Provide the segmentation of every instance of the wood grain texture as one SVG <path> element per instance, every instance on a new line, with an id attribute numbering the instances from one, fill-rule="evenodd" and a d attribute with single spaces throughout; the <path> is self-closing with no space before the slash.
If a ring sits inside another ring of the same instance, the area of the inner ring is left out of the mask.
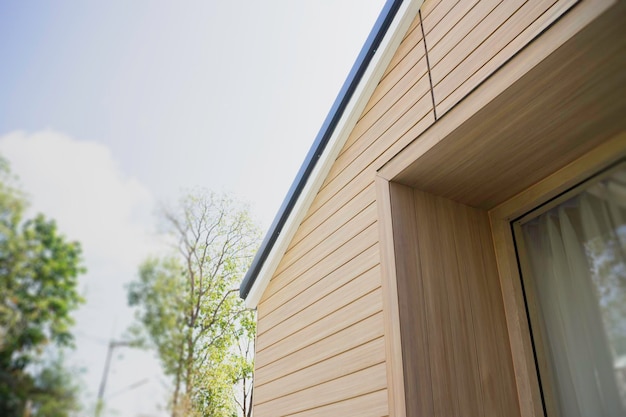
<path id="1" fill-rule="evenodd" d="M 330 404 L 353 397 L 366 394 L 384 389 L 386 385 L 385 378 L 385 363 L 380 363 L 369 368 L 350 374 L 342 376 L 338 378 L 264 403 L 255 405 L 255 416 L 284 416 Z"/>
<path id="2" fill-rule="evenodd" d="M 419 15 L 416 16 L 409 29 L 405 37 L 402 41 L 384 73 L 383 74 L 383 79 L 388 76 L 389 73 L 395 70 L 399 62 L 405 59 L 406 56 L 422 38 L 421 35 L 421 31 L 419 27 L 420 23 Z M 363 112 L 367 112 L 367 106 Z"/>
<path id="3" fill-rule="evenodd" d="M 388 207 L 379 202 L 381 215 L 389 215 L 391 232 L 381 233 L 381 245 L 386 248 L 390 239 L 393 246 L 384 250 L 392 254 L 383 255 L 383 287 L 387 297 L 393 297 L 384 304 L 386 316 L 387 351 L 395 355 L 392 367 L 388 362 L 388 386 L 401 384 L 406 406 L 390 405 L 390 415 L 431 416 L 465 415 L 470 416 L 519 415 L 512 357 L 508 345 L 508 336 L 487 211 L 473 208 L 399 184 L 377 178 L 378 196 L 389 199 Z M 400 336 L 393 336 L 394 328 L 398 323 Z M 395 284 L 397 291 L 388 290 Z M 390 403 L 395 399 L 390 394 Z M 397 359 L 399 349 L 401 359 Z"/>
<path id="4" fill-rule="evenodd" d="M 342 330 L 272 362 L 264 365 L 255 362 L 255 386 L 264 384 L 328 359 L 370 341 L 383 336 L 383 316 L 381 311 L 354 323 Z"/>
<path id="5" fill-rule="evenodd" d="M 558 145 L 578 144 L 565 155 L 547 152 L 561 166 L 606 139 L 607 135 L 592 143 L 573 139 L 596 131 L 601 124 L 615 130 L 620 126 L 615 117 L 624 108 L 594 112 L 580 128 L 565 130 L 566 120 L 537 120 L 549 105 L 571 122 L 602 93 L 607 103 L 624 92 L 614 88 L 625 84 L 616 69 L 622 62 L 605 58 L 623 46 L 612 44 L 607 51 L 593 50 L 594 42 L 582 42 L 580 51 L 574 47 L 519 84 L 515 83 L 592 19 L 568 18 L 580 8 L 574 8 L 529 46 L 526 40 L 545 30 L 566 9 L 525 6 L 522 23 L 510 10 L 496 9 L 502 2 L 427 0 L 423 9 L 427 42 L 430 37 L 438 67 L 452 74 L 437 80 L 441 98 L 437 103 L 447 113 L 435 126 L 419 21 L 413 24 L 306 215 L 259 304 L 259 347 L 255 372 L 255 389 L 261 390 L 254 415 L 406 415 L 400 402 L 407 386 L 409 412 L 451 415 L 467 412 L 474 415 L 514 415 L 537 406 L 531 401 L 528 406 L 522 390 L 532 391 L 532 380 L 508 378 L 528 361 L 510 356 L 506 323 L 496 321 L 504 316 L 489 227 L 484 210 L 473 211 L 447 201 L 454 198 L 474 206 L 479 199 L 491 208 L 524 188 L 506 189 L 515 178 L 530 182 L 540 180 L 545 160 L 535 161 L 529 177 L 501 159 L 509 156 L 513 161 L 532 160 L 538 152 L 533 137 L 567 135 Z M 418 203 L 417 197 L 393 203 L 404 219 L 414 205 L 413 225 L 430 224 L 402 230 L 402 239 L 414 248 L 395 260 L 406 278 L 417 272 L 423 281 L 398 283 L 395 293 L 400 334 L 389 320 L 394 295 L 387 282 L 380 286 L 388 268 L 379 259 L 389 248 L 381 236 L 389 236 L 389 224 L 380 225 L 374 180 L 377 172 L 402 150 L 410 148 L 417 137 L 421 147 L 417 154 L 431 156 L 424 166 L 413 153 L 411 162 L 399 169 L 397 165 L 381 177 L 397 180 L 446 197 Z M 579 107 L 561 107 L 562 94 L 581 82 L 585 97 Z M 604 62 L 581 65 L 563 86 L 552 90 L 554 82 L 568 72 L 566 68 L 592 57 Z M 440 231 L 415 207 L 423 203 L 444 223 L 455 225 Z M 597 86 L 587 76 L 595 71 L 613 82 L 613 90 L 589 91 Z M 511 145 L 511 139 L 530 132 L 530 150 Z M 451 40 L 463 41 L 466 37 L 479 40 L 475 46 L 454 49 Z M 484 43 L 491 52 L 484 62 L 471 52 Z M 455 32 L 468 15 L 480 17 L 461 32 Z M 406 333 L 407 346 L 400 342 L 401 360 L 389 357 L 398 353 L 397 338 Z M 502 153 L 498 158 L 481 158 L 491 147 Z M 412 393 L 434 386 L 430 395 L 414 397 Z M 455 263 L 442 261 L 442 253 L 454 254 Z M 488 19 L 504 22 L 489 28 L 481 21 Z M 399 383 L 394 373 L 399 363 L 403 368 Z M 439 145 L 454 139 L 453 151 Z M 564 23 L 567 31 L 554 34 L 554 28 Z M 423 279 L 443 274 L 448 280 Z M 515 25 L 501 30 L 502 24 L 515 21 Z M 515 61 L 520 64 L 509 70 L 506 66 Z M 478 10 L 489 3 L 492 10 Z M 480 114 L 490 102 L 489 113 Z M 415 299 L 424 301 L 415 309 Z M 420 245 L 434 238 L 434 244 Z"/>
<path id="6" fill-rule="evenodd" d="M 620 131 L 608 140 L 572 162 L 506 201 L 490 210 L 489 213 L 491 218 L 507 220 L 507 222 L 517 218 L 530 211 L 540 204 L 553 199 L 564 192 L 609 166 L 626 157 L 626 131 Z"/>
<path id="7" fill-rule="evenodd" d="M 296 259 L 287 259 L 284 261 L 290 265 L 284 268 L 276 275 L 272 278 L 264 294 L 264 299 L 268 298 L 281 289 L 286 285 L 313 268 L 315 273 L 324 275 L 337 267 L 334 258 L 327 266 L 329 270 L 320 270 L 320 266 L 330 255 L 334 256 L 335 252 L 347 242 L 357 235 L 361 235 L 360 239 L 367 239 L 364 243 L 370 246 L 377 242 L 377 238 L 375 205 L 371 204 L 349 222 L 333 233 L 328 239 L 324 241 L 324 245 L 317 245 L 309 252 L 303 254 L 303 256 Z"/>
<path id="8" fill-rule="evenodd" d="M 420 275 L 424 293 L 424 307 L 428 325 L 425 336 L 428 341 L 428 351 L 427 356 L 430 362 L 430 386 L 425 385 L 425 391 L 421 392 L 421 396 L 432 396 L 434 416 L 454 415 L 455 410 L 458 406 L 456 399 L 456 384 L 453 378 L 454 372 L 454 361 L 452 357 L 452 337 L 447 308 L 447 298 L 444 277 L 436 279 L 441 272 L 443 259 L 438 255 L 439 248 L 432 243 L 438 242 L 438 231 L 433 227 L 427 227 L 428 224 L 436 224 L 436 220 L 428 216 L 436 213 L 436 199 L 431 195 L 423 194 L 424 198 L 417 203 L 415 212 L 416 216 L 418 239 L 423 242 L 433 242 L 421 245 L 421 261 Z"/>
<path id="9" fill-rule="evenodd" d="M 300 311 L 290 316 L 285 317 L 280 323 L 257 335 L 256 348 L 259 352 L 291 334 L 312 324 L 348 304 L 353 300 L 358 299 L 380 287 L 380 268 L 376 265 L 325 296 L 307 306 Z"/>
<path id="10" fill-rule="evenodd" d="M 343 225 L 358 212 L 360 208 L 365 207 L 372 203 L 375 199 L 373 184 L 369 184 L 364 188 L 360 190 L 354 189 L 355 196 L 345 204 L 340 206 L 327 206 L 322 210 L 317 211 L 303 221 L 300 225 L 287 249 L 290 250 L 317 228 L 323 228 L 328 234 L 336 229 L 338 225 Z"/>
<path id="11" fill-rule="evenodd" d="M 353 151 L 355 142 L 373 141 L 421 98 L 425 94 L 430 90 L 427 81 L 427 67 L 425 57 L 425 49 L 421 37 L 421 28 L 418 27 L 415 31 L 417 38 L 412 41 L 411 37 L 406 40 L 411 40 L 412 49 L 399 63 L 392 72 L 386 75 L 380 82 L 373 94 L 363 114 L 345 144 L 339 155 L 341 159 L 349 161 L 363 151 Z M 331 172 L 325 184 L 336 175 Z M 350 151 L 354 156 L 345 156 Z M 334 167 L 336 171 L 343 167 Z M 400 54 L 399 50 L 396 55 Z"/>
<path id="12" fill-rule="evenodd" d="M 623 30 L 624 8 L 623 4 L 593 23 L 591 17 L 610 6 L 599 1 L 599 9 L 592 12 L 589 4 L 575 8 L 545 32 L 545 44 L 541 38 L 516 57 L 520 66 L 510 66 L 508 85 L 501 71 L 486 82 L 491 88 L 502 87 L 500 96 L 481 87 L 476 94 L 453 110 L 379 171 L 382 179 L 392 179 L 476 206 L 502 211 L 505 207 L 513 214 L 528 206 L 536 191 L 526 188 L 563 166 L 570 167 L 578 157 L 597 159 L 596 151 L 612 161 L 619 157 L 626 141 L 622 135 L 613 136 L 625 128 L 618 114 L 624 112 L 624 72 L 617 69 L 626 67 Z M 472 337 L 457 326 L 441 330 L 442 323 L 435 318 L 428 336 L 428 347 L 435 346 L 435 363 L 431 362 L 432 385 L 444 384 L 443 389 L 433 393 L 433 414 L 452 415 L 462 408 L 486 415 L 508 415 L 539 416 L 543 413 L 523 302 L 520 308 L 521 288 L 505 274 L 517 274 L 517 265 L 508 222 L 492 222 L 490 227 L 484 210 L 468 209 L 458 218 L 459 212 L 436 197 L 432 202 L 426 197 L 422 211 L 416 208 L 419 224 L 454 222 L 454 235 L 439 228 L 418 227 L 418 242 L 430 242 L 419 250 L 420 272 L 461 278 L 456 289 L 454 279 L 426 284 L 424 288 L 429 318 L 444 315 L 449 318 L 472 315 L 476 334 L 487 333 L 489 337 L 473 337 L 479 371 L 458 374 L 458 380 L 468 381 L 477 378 L 485 382 L 478 393 L 466 393 L 467 382 L 460 386 L 442 382 L 450 375 L 451 363 L 464 355 L 455 344 L 465 337 L 471 343 Z M 480 141 L 492 134 L 496 137 L 525 138 L 519 142 L 502 142 L 502 146 L 482 145 Z M 437 257 L 450 252 L 454 241 L 458 268 L 437 261 Z M 434 146 L 442 140 L 455 140 L 457 146 L 440 153 Z M 546 178 L 546 184 L 553 196 L 569 183 L 555 184 L 555 179 Z M 559 119 L 540 119 L 539 109 L 552 109 L 558 113 Z M 483 115 L 476 104 L 487 97 L 495 98 Z M 510 343 L 511 351 L 498 348 L 490 339 L 496 337 Z M 545 18 L 527 27 L 536 30 L 551 19 Z M 506 320 L 490 325 L 488 319 L 505 314 Z M 524 203 L 506 201 L 517 192 Z M 559 50 L 540 63 L 537 57 L 545 56 L 559 46 Z M 455 394 L 458 402 L 445 402 L 445 396 Z M 575 38 L 569 41 L 557 27 Z M 524 156 L 518 160 L 513 153 L 521 151 Z M 454 308 L 443 308 L 447 302 L 453 302 Z M 512 261 L 501 261 L 502 252 Z M 486 296 L 488 302 L 472 302 Z M 471 280 L 472 285 L 463 285 L 463 279 Z M 561 2 L 554 5 L 567 8 L 567 3 Z M 458 294 L 467 294 L 468 304 Z M 558 10 L 548 9 L 548 13 L 560 14 Z M 473 402 L 474 395 L 482 399 L 477 403 Z M 496 264 L 494 246 L 499 253 Z M 545 128 L 558 123 L 560 128 Z M 473 176 L 482 169 L 485 175 Z M 576 92 L 576 100 L 567 96 Z M 515 378 L 503 378 L 503 372 Z M 469 235 L 473 244 L 466 244 Z"/>
<path id="13" fill-rule="evenodd" d="M 424 17 L 429 16 L 433 11 L 439 9 L 441 4 L 443 3 L 444 5 L 452 2 L 447 2 L 440 0 L 425 0 L 420 9 L 423 18 Z M 457 0 L 458 3 L 459 0 Z"/>
<path id="14" fill-rule="evenodd" d="M 362 417 L 384 417 L 388 415 L 387 398 L 387 393 L 385 389 L 378 391 L 355 397 L 328 405 L 293 414 L 292 417 L 332 417 L 352 415 Z"/>
<path id="15" fill-rule="evenodd" d="M 280 343 L 273 344 L 262 350 L 257 350 L 257 356 L 255 360 L 255 366 L 259 368 L 310 345 L 337 332 L 341 331 L 366 318 L 382 310 L 382 301 L 381 290 L 377 289 L 330 314 L 310 325 L 293 332 L 294 329 L 289 329 L 284 333 L 280 339 Z"/>
<path id="16" fill-rule="evenodd" d="M 394 56 L 398 61 L 396 65 L 392 59 L 393 69 L 383 77 L 373 94 L 367 107 L 344 146 L 310 209 L 305 219 L 314 214 L 376 159 L 393 144 L 403 139 L 408 132 L 412 138 L 435 120 L 428 116 L 432 111 L 432 102 L 430 98 L 424 47 L 421 41 L 421 28 L 417 28 L 407 36 Z M 373 183 L 371 174 L 365 184 Z M 371 146 L 378 142 L 379 146 Z M 338 207 L 334 201 L 333 207 Z M 403 50 L 405 44 L 407 51 Z"/>
<path id="17" fill-rule="evenodd" d="M 406 360 L 410 355 L 415 355 L 412 381 L 405 381 L 415 387 L 413 398 L 425 399 L 423 406 L 413 401 L 414 407 L 407 415 L 413 416 L 422 415 L 444 416 L 455 415 L 481 416 L 500 415 L 514 416 L 519 414 L 511 354 L 508 347 L 508 338 L 487 213 L 446 199 L 416 190 L 412 192 L 413 208 L 407 197 L 408 187 L 398 188 L 404 190 L 397 198 L 395 216 L 399 216 L 398 232 L 413 227 L 417 232 L 393 235 L 400 239 L 396 246 L 396 262 L 408 262 L 404 275 L 398 271 L 399 294 L 406 294 L 407 304 L 399 309 L 406 323 L 402 328 L 404 349 L 405 375 L 410 374 Z M 405 339 L 405 334 L 414 334 L 413 338 Z M 426 364 L 418 363 L 428 357 Z M 424 310 L 418 310 L 421 303 Z"/>
<path id="18" fill-rule="evenodd" d="M 413 195 L 413 189 L 396 183 L 389 183 L 391 212 L 390 216 L 393 232 L 393 248 L 394 258 L 390 260 L 395 263 L 396 275 L 394 281 L 397 287 L 398 307 L 399 312 L 398 317 L 401 335 L 401 352 L 403 371 L 403 381 L 405 396 L 409 399 L 405 404 L 406 416 L 425 415 L 433 415 L 433 399 L 430 392 L 426 392 L 425 387 L 432 385 L 431 368 L 431 362 L 429 357 L 428 344 L 426 302 L 422 281 L 418 277 L 420 273 L 421 263 L 417 230 L 415 205 Z"/>
<path id="19" fill-rule="evenodd" d="M 433 109 L 428 97 L 428 86 L 420 27 L 416 19 L 400 48 L 343 150 L 334 165 L 325 183 L 331 187 L 323 187 L 297 232 L 262 298 L 259 308 L 259 332 L 257 350 L 256 385 L 271 381 L 279 387 L 283 378 L 289 379 L 289 370 L 305 375 L 298 361 L 303 359 L 300 352 L 308 351 L 334 337 L 344 345 L 323 347 L 319 354 L 331 361 L 330 352 L 340 349 L 341 353 L 353 342 L 340 335 L 352 333 L 352 327 L 363 326 L 359 313 L 342 314 L 342 308 L 365 308 L 358 296 L 380 285 L 380 268 L 362 271 L 364 265 L 377 264 L 379 260 L 374 210 L 373 171 L 363 171 L 389 149 L 388 140 L 408 139 L 408 134 Z M 378 297 L 363 314 L 371 314 L 382 309 L 380 288 L 370 295 Z M 334 370 L 319 362 L 315 367 L 331 374 Z M 367 286 L 357 280 L 365 272 Z M 420 124 L 422 130 L 434 120 L 430 119 Z"/>
<path id="20" fill-rule="evenodd" d="M 423 20 L 424 29 L 428 34 L 426 40 L 431 70 L 435 74 L 435 70 L 442 62 L 443 68 L 453 69 L 463 57 L 479 45 L 480 36 L 486 36 L 483 31 L 476 31 L 476 27 L 487 18 L 494 9 L 503 3 L 503 0 L 482 0 L 465 6 L 459 2 L 450 14 L 450 18 L 439 22 L 439 27 L 426 16 Z M 515 0 L 510 4 L 517 8 L 523 0 Z M 465 45 L 464 50 L 458 45 Z M 511 10 L 505 6 L 504 10 Z M 494 30 L 495 26 L 489 29 Z M 452 0 L 444 0 L 449 2 Z"/>
<path id="21" fill-rule="evenodd" d="M 368 127 L 368 130 L 353 143 L 345 145 L 350 147 L 340 154 L 325 180 L 323 187 L 330 183 L 351 164 L 363 167 L 356 160 L 362 155 L 371 161 L 381 153 L 378 149 L 383 145 L 385 149 L 390 144 L 382 141 L 380 137 L 391 138 L 399 138 L 408 130 L 432 110 L 429 92 L 430 84 L 425 70 L 417 67 L 420 74 L 404 94 L 394 102 L 390 109 Z M 425 59 L 423 63 L 425 69 Z"/>
<path id="22" fill-rule="evenodd" d="M 324 361 L 297 371 L 266 384 L 255 386 L 254 396 L 256 404 L 261 404 L 302 390 L 370 367 L 374 365 L 385 361 L 384 339 L 381 337 L 332 357 Z"/>
<path id="23" fill-rule="evenodd" d="M 500 343 L 498 347 L 491 346 L 480 349 L 483 353 L 488 349 L 495 353 L 481 362 L 481 376 L 484 381 L 483 387 L 485 402 L 491 398 L 497 401 L 502 415 L 519 415 L 520 411 L 514 377 L 514 371 L 510 346 L 507 343 L 509 339 L 503 300 L 490 224 L 488 215 L 484 210 L 472 209 L 467 212 L 469 229 L 474 231 L 473 236 L 479 235 L 478 242 L 480 242 L 483 266 L 483 274 L 478 277 L 483 289 L 480 293 L 484 300 L 475 311 L 476 320 L 484 325 L 489 318 L 498 317 L 481 333 L 491 335 L 494 341 L 499 339 Z M 483 343 L 487 341 L 478 339 Z"/>
<path id="24" fill-rule="evenodd" d="M 441 116 L 531 41 L 575 4 L 578 0 L 515 0 L 511 1 L 493 0 L 462 2 L 456 4 L 449 13 L 448 18 L 438 22 L 431 16 L 424 18 L 424 26 L 433 82 L 437 114 Z M 457 3 L 450 0 L 446 3 Z"/>
<path id="25" fill-rule="evenodd" d="M 527 23 L 528 21 L 527 13 L 538 11 L 542 12 L 537 18 L 531 21 L 519 35 L 513 38 L 487 61 L 483 63 L 479 55 L 475 53 L 471 60 L 480 63 L 474 66 L 474 71 L 460 84 L 453 81 L 454 77 L 448 76 L 446 81 L 437 87 L 443 90 L 448 90 L 449 94 L 445 91 L 441 94 L 437 91 L 438 112 L 445 113 L 457 103 L 474 88 L 486 79 L 516 53 L 526 46 L 529 39 L 533 39 L 539 35 L 557 19 L 568 11 L 579 0 L 557 1 L 544 12 L 543 7 L 529 10 L 522 9 L 511 18 L 516 19 L 517 14 L 523 13 Z M 468 74 L 469 58 L 468 62 L 464 63 L 463 68 Z"/>
<path id="26" fill-rule="evenodd" d="M 400 321 L 399 299 L 395 253 L 394 231 L 393 227 L 390 183 L 382 178 L 376 177 L 377 202 L 379 215 L 379 230 L 381 253 L 381 274 L 383 302 L 384 322 L 385 345 L 387 376 L 388 409 L 390 417 L 406 417 L 406 401 L 404 375 L 404 367 Z"/>
<path id="27" fill-rule="evenodd" d="M 380 138 L 371 145 L 326 185 L 320 191 L 309 211 L 310 215 L 333 199 L 333 205 L 336 197 L 338 201 L 342 201 L 349 196 L 353 187 L 358 188 L 366 186 L 372 183 L 377 169 L 408 144 L 417 136 L 434 123 L 434 116 L 432 110 L 432 101 L 429 95 L 425 95 L 398 120 L 396 124 L 382 134 Z"/>
<path id="28" fill-rule="evenodd" d="M 376 221 L 376 212 L 374 203 L 357 208 L 358 209 L 347 222 L 334 228 L 330 228 L 330 232 L 324 228 L 319 228 L 315 230 L 310 238 L 301 242 L 285 253 L 275 272 L 276 277 L 287 271 L 291 275 L 298 275 L 307 270 L 321 259 L 333 252 L 347 239 L 352 237 L 368 227 Z M 321 241 L 325 244 L 320 245 Z"/>
<path id="29" fill-rule="evenodd" d="M 322 278 L 330 274 L 338 274 L 343 272 L 337 270 L 354 258 L 370 247 L 376 244 L 376 239 L 377 229 L 374 223 L 352 238 L 349 239 L 334 252 L 332 257 L 327 257 L 317 263 L 315 268 L 310 269 L 299 276 L 297 280 L 293 277 L 286 274 L 276 278 L 268 287 L 268 293 L 259 305 L 258 310 L 258 316 L 260 320 L 290 299 L 305 290 L 308 286 L 313 284 Z"/>
<path id="30" fill-rule="evenodd" d="M 264 304 L 262 319 L 257 327 L 257 334 L 261 334 L 306 308 L 317 301 L 345 285 L 379 264 L 379 253 L 378 244 L 374 244 L 327 275 L 321 277 L 311 274 L 303 278 L 312 278 L 299 280 L 288 287 Z M 273 306 L 269 302 L 283 302 L 269 312 L 265 309 Z"/>
<path id="31" fill-rule="evenodd" d="M 428 37 L 428 45 L 429 49 L 434 48 L 445 35 L 463 19 L 475 6 L 480 0 L 457 1 L 459 0 L 450 1 L 444 0 L 439 2 L 438 6 L 434 9 L 432 14 L 422 12 L 422 17 L 424 32 Z M 434 33 L 432 29 L 436 29 Z"/>
<path id="32" fill-rule="evenodd" d="M 382 176 L 470 205 L 489 209 L 515 195 L 552 172 L 576 159 L 625 127 L 626 102 L 622 98 L 626 96 L 626 35 L 624 25 L 618 22 L 626 18 L 623 5 L 616 6 L 612 12 L 593 22 L 567 42 L 561 38 L 561 33 L 552 31 L 579 28 L 579 20 L 589 16 L 588 4 L 584 3 L 574 8 L 542 35 L 542 41 L 551 34 L 558 38 L 546 42 L 552 47 L 559 42 L 565 42 L 558 51 L 546 58 L 482 108 L 470 99 L 480 100 L 494 92 L 482 87 L 444 116 L 446 123 L 440 123 L 408 147 L 381 171 Z M 524 66 L 511 63 L 490 78 L 483 86 L 498 89 L 489 82 L 506 83 L 503 70 L 511 69 L 510 77 Z M 534 60 L 536 55 L 519 53 L 515 58 Z M 529 46 L 524 52 L 546 53 Z M 554 113 L 555 117 L 545 117 L 548 110 Z M 538 41 L 530 46 L 541 45 Z M 455 124 L 464 119 L 465 123 Z"/>

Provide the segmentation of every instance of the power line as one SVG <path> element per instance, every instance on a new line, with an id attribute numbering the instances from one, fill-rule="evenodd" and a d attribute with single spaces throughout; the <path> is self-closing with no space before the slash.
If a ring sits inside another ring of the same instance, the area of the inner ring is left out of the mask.
<path id="1" fill-rule="evenodd" d="M 149 382 L 151 380 L 148 378 L 144 378 L 144 379 L 127 386 L 124 388 L 117 391 L 112 394 L 108 395 L 107 398 L 108 399 L 112 398 L 118 395 L 132 390 Z"/>

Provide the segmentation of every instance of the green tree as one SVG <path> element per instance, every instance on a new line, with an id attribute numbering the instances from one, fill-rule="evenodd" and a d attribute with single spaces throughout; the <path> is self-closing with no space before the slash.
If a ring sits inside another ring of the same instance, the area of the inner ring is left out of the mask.
<path id="1" fill-rule="evenodd" d="M 245 309 L 237 293 L 238 284 L 248 267 L 260 237 L 259 229 L 252 223 L 245 207 L 224 196 L 202 192 L 185 196 L 176 209 L 164 209 L 162 215 L 166 228 L 175 241 L 175 252 L 168 256 L 148 259 L 140 266 L 138 279 L 128 286 L 128 304 L 137 308 L 137 324 L 131 328 L 131 333 L 145 344 L 156 348 L 166 374 L 172 377 L 173 389 L 171 402 L 172 416 L 232 416 L 237 414 L 237 402 L 242 403 L 233 390 L 245 379 L 249 390 L 252 365 L 250 352 L 245 358 L 236 347 L 243 339 L 254 340 L 254 313 Z M 249 417 L 250 396 L 247 392 L 243 412 Z"/>
<path id="2" fill-rule="evenodd" d="M 28 401 L 28 406 L 30 409 L 30 415 L 40 417 L 64 417 L 78 413 L 81 409 L 79 397 L 80 389 L 78 371 L 68 368 L 65 363 L 62 353 L 58 353 L 43 363 L 40 370 L 35 374 L 33 386 Z"/>
<path id="3" fill-rule="evenodd" d="M 42 356 L 44 348 L 49 346 L 68 347 L 72 345 L 72 335 L 70 331 L 73 321 L 70 313 L 83 302 L 77 291 L 77 276 L 83 272 L 80 245 L 75 242 L 69 242 L 58 231 L 55 222 L 40 214 L 31 219 L 25 219 L 26 199 L 15 183 L 6 160 L 0 158 L 0 416 L 22 416 L 25 406 L 36 390 L 41 398 L 42 392 L 36 385 L 36 379 L 28 368 Z"/>

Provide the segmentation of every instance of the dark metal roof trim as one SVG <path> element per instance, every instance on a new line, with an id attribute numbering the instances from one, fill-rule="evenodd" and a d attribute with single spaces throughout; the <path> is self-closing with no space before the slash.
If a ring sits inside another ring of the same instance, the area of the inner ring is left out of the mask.
<path id="1" fill-rule="evenodd" d="M 315 140 L 304 161 L 260 247 L 255 256 L 249 269 L 240 286 L 240 297 L 245 299 L 252 287 L 262 267 L 282 230 L 311 174 L 328 143 L 334 131 L 364 74 L 404 0 L 388 0 L 384 6 L 358 57 L 340 91 Z"/>

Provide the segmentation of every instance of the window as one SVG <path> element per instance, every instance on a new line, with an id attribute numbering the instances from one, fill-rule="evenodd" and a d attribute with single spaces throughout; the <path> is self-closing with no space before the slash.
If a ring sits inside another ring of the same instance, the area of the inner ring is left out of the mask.
<path id="1" fill-rule="evenodd" d="M 623 165 L 578 187 L 571 193 L 536 210 L 514 223 L 514 229 L 539 373 L 548 416 L 588 417 L 597 416 L 620 417 L 626 415 L 626 167 Z"/>

